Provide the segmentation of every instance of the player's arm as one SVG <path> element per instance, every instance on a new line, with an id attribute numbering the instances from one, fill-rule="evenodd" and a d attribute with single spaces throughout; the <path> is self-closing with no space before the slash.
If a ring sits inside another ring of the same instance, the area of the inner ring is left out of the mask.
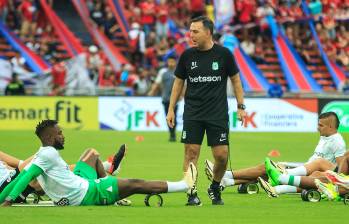
<path id="1" fill-rule="evenodd" d="M 336 164 L 339 166 L 343 160 L 344 158 L 344 156 L 338 156 L 340 157 L 336 157 Z"/>
<path id="2" fill-rule="evenodd" d="M 233 86 L 234 94 L 236 98 L 238 106 L 238 119 L 243 122 L 242 123 L 243 125 L 246 116 L 246 112 L 244 110 L 245 108 L 239 106 L 244 105 L 244 94 L 240 78 L 239 71 L 238 73 L 232 76 L 230 76 L 230 79 Z"/>
<path id="3" fill-rule="evenodd" d="M 185 80 L 177 77 L 175 77 L 175 78 L 172 89 L 170 100 L 169 109 L 168 107 L 167 121 L 168 125 L 172 128 L 174 125 L 175 117 L 174 113 L 174 109 L 180 96 L 182 92 Z"/>
<path id="4" fill-rule="evenodd" d="M 44 172 L 40 167 L 34 164 L 32 164 L 28 170 L 22 175 L 20 175 L 15 179 L 18 179 L 14 185 L 12 190 L 10 191 L 8 195 L 4 194 L 4 195 L 1 194 L 2 197 L 6 197 L 4 203 L 1 205 L 6 206 L 10 206 L 13 202 L 25 189 L 33 179 L 34 179 Z M 6 189 L 5 187 L 5 189 L 4 192 Z"/>
<path id="5" fill-rule="evenodd" d="M 163 74 L 165 71 L 166 70 L 162 69 L 158 72 L 158 74 L 152 86 L 150 91 L 148 93 L 149 96 L 153 96 L 157 93 L 160 88 L 160 83 L 162 82 L 162 78 Z"/>
<path id="6" fill-rule="evenodd" d="M 153 96 L 157 93 L 160 88 L 160 85 L 158 83 L 154 82 L 152 85 L 151 89 L 148 93 L 148 96 Z"/>

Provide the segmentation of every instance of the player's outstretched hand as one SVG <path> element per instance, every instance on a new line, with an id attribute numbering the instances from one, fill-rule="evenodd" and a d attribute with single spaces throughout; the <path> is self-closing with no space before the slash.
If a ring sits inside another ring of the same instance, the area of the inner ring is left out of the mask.
<path id="1" fill-rule="evenodd" d="M 167 123 L 170 128 L 173 128 L 174 127 L 175 119 L 175 115 L 173 110 L 169 110 L 166 118 Z"/>
<path id="2" fill-rule="evenodd" d="M 238 117 L 238 120 L 241 121 L 241 126 L 243 126 L 245 122 L 246 115 L 246 111 L 241 109 L 238 109 L 237 113 Z"/>

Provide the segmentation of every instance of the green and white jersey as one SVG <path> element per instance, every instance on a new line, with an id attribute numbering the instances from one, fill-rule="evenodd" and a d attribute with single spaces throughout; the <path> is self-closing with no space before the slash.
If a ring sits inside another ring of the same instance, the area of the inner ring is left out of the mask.
<path id="1" fill-rule="evenodd" d="M 0 187 L 10 176 L 10 171 L 5 164 L 1 161 L 0 162 Z"/>
<path id="2" fill-rule="evenodd" d="M 39 151 L 35 155 L 32 162 L 34 164 L 41 168 L 44 172 L 43 174 L 39 175 L 37 179 L 44 191 L 55 203 L 68 205 L 80 205 L 83 199 L 87 192 L 89 184 L 88 181 L 76 175 L 70 170 L 68 165 L 62 158 L 57 150 L 52 147 L 48 146 L 46 147 L 40 147 Z"/>
<path id="3" fill-rule="evenodd" d="M 344 141 L 342 137 L 339 133 L 337 133 L 327 137 L 323 136 L 320 136 L 320 139 L 318 144 L 315 149 L 314 153 L 307 162 L 311 162 L 317 159 L 322 158 L 323 158 L 335 164 L 336 164 L 336 158 L 342 156 L 343 156 L 346 151 L 346 146 Z"/>

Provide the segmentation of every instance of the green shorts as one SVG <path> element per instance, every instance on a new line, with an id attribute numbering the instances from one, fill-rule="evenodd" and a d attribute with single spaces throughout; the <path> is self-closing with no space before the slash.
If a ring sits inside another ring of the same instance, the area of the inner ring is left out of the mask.
<path id="1" fill-rule="evenodd" d="M 117 179 L 110 176 L 105 177 L 97 179 L 97 172 L 90 166 L 84 162 L 79 161 L 74 169 L 74 174 L 75 174 L 89 181 L 89 187 L 87 192 L 81 204 L 82 205 L 110 205 L 115 203 L 119 198 L 119 193 Z"/>

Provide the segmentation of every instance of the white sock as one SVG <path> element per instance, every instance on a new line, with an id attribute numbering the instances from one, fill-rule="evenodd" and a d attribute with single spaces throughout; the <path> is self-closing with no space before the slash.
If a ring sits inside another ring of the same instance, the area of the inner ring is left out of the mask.
<path id="1" fill-rule="evenodd" d="M 296 193 L 297 191 L 297 187 L 288 185 L 279 185 L 274 187 L 277 194 L 293 193 Z"/>
<path id="2" fill-rule="evenodd" d="M 174 182 L 167 182 L 168 187 L 168 191 L 166 192 L 184 192 L 188 190 L 189 188 L 189 187 L 185 181 L 183 179 L 182 181 Z"/>
<path id="3" fill-rule="evenodd" d="M 24 162 L 23 160 L 19 160 L 18 167 Z"/>
<path id="4" fill-rule="evenodd" d="M 223 177 L 224 178 L 233 179 L 233 175 L 232 171 L 225 171 L 225 173 Z"/>
<path id="5" fill-rule="evenodd" d="M 235 180 L 234 179 L 226 178 L 222 178 L 221 182 L 221 186 L 222 185 L 225 187 L 229 186 L 233 186 L 235 184 Z"/>
<path id="6" fill-rule="evenodd" d="M 300 176 L 305 176 L 307 175 L 307 171 L 305 167 L 306 166 L 301 166 L 291 169 L 286 169 L 286 170 L 289 175 Z"/>
<path id="7" fill-rule="evenodd" d="M 111 164 L 110 162 L 106 161 L 105 161 L 101 164 L 103 164 L 104 170 L 108 172 L 110 170 Z"/>
<path id="8" fill-rule="evenodd" d="M 285 174 L 281 174 L 278 179 L 281 184 L 286 185 L 290 185 L 298 187 L 300 184 L 301 177 L 300 176 L 296 176 Z"/>

